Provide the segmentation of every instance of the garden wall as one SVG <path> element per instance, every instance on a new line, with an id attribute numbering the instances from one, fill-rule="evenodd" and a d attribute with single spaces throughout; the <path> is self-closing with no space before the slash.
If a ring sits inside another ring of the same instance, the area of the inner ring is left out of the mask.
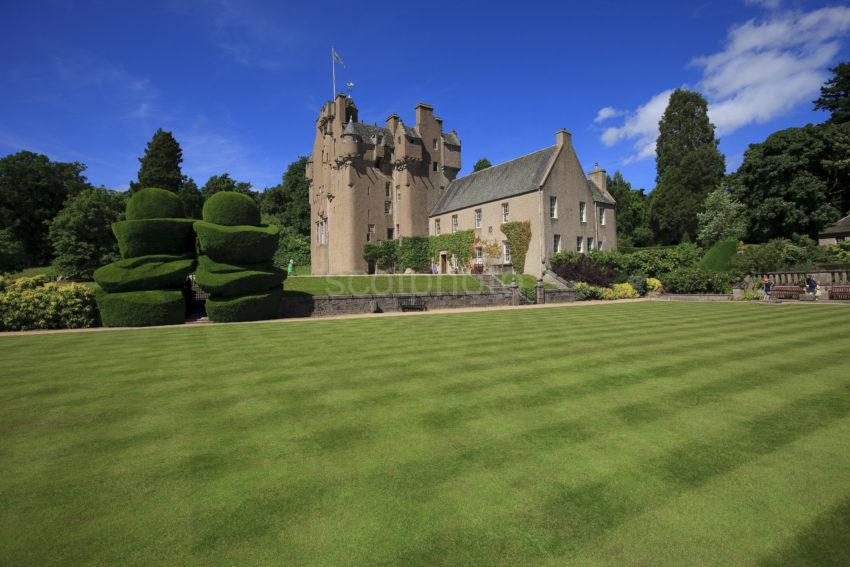
<path id="1" fill-rule="evenodd" d="M 399 297 L 405 297 L 411 294 L 337 296 L 316 296 L 295 292 L 285 292 L 283 296 L 283 307 L 284 317 L 315 317 L 373 312 L 373 305 L 381 312 L 392 312 L 399 311 L 398 304 Z M 472 307 L 503 306 L 516 304 L 512 290 L 492 292 L 440 293 L 414 294 L 424 299 L 427 310 Z"/>
<path id="2" fill-rule="evenodd" d="M 545 303 L 563 303 L 576 301 L 576 292 L 572 289 L 547 289 L 544 291 L 545 297 Z"/>
<path id="3" fill-rule="evenodd" d="M 704 302 L 709 301 L 732 301 L 732 295 L 726 294 L 662 294 L 654 297 L 652 299 L 671 301 L 700 301 Z"/>

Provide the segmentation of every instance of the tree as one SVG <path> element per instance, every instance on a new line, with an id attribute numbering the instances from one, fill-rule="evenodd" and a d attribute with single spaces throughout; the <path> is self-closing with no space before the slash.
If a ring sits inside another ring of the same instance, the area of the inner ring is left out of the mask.
<path id="1" fill-rule="evenodd" d="M 826 123 L 782 130 L 771 134 L 763 143 L 750 145 L 736 174 L 737 182 L 731 186 L 733 196 L 745 206 L 748 219 L 748 240 L 752 242 L 765 242 L 774 238 L 801 235 L 816 237 L 818 232 L 850 210 L 850 142 L 850 123 L 835 124 Z"/>
<path id="2" fill-rule="evenodd" d="M 834 74 L 821 88 L 821 95 L 814 103 L 814 109 L 819 110 L 825 110 L 831 113 L 828 123 L 841 124 L 850 121 L 850 62 L 844 62 L 829 70 Z"/>
<path id="3" fill-rule="evenodd" d="M 650 213 L 654 232 L 663 243 L 675 243 L 681 241 L 686 235 L 691 236 L 697 232 L 697 212 L 701 209 L 704 199 L 721 181 L 725 172 L 725 158 L 718 150 L 714 132 L 715 126 L 709 122 L 706 101 L 699 93 L 677 88 L 671 95 L 666 109 L 659 124 L 659 135 L 656 146 L 657 177 Z"/>
<path id="4" fill-rule="evenodd" d="M 707 196 L 704 203 L 704 211 L 697 214 L 699 229 L 697 238 L 701 244 L 708 247 L 722 239 L 729 238 L 742 239 L 746 233 L 747 227 L 747 222 L 744 205 L 733 198 L 729 189 L 721 186 Z"/>
<path id="5" fill-rule="evenodd" d="M 651 244 L 652 234 L 649 224 L 648 203 L 647 198 L 642 189 L 632 189 L 631 184 L 626 181 L 620 172 L 616 171 L 613 177 L 607 177 L 607 189 L 616 201 L 616 217 L 618 246 L 645 246 Z"/>
<path id="6" fill-rule="evenodd" d="M 246 182 L 240 182 L 235 180 L 227 173 L 210 177 L 201 190 L 204 200 L 208 199 L 216 193 L 224 191 L 230 191 L 248 195 L 255 199 L 257 198 L 257 193 L 253 191 L 250 183 Z"/>
<path id="7" fill-rule="evenodd" d="M 90 280 L 95 270 L 120 258 L 116 241 L 111 228 L 112 223 L 123 219 L 125 204 L 125 195 L 101 188 L 90 188 L 73 197 L 52 221 L 49 230 L 49 237 L 56 256 L 53 264 L 60 275 L 69 279 Z"/>
<path id="8" fill-rule="evenodd" d="M 170 131 L 165 131 L 160 128 L 156 131 L 151 140 L 147 145 L 144 155 L 139 160 L 141 165 L 138 174 L 138 180 L 130 184 L 130 194 L 142 188 L 154 187 L 168 190 L 177 193 L 184 180 L 181 170 L 181 164 L 183 160 L 182 151 L 178 143 Z"/>
<path id="9" fill-rule="evenodd" d="M 48 224 L 62 208 L 65 200 L 89 187 L 87 180 L 82 174 L 86 167 L 79 163 L 52 162 L 47 156 L 26 151 L 23 151 L 0 158 L 0 230 L 8 230 L 7 241 L 19 243 L 23 251 L 23 257 L 17 256 L 30 265 L 45 265 L 52 259 L 52 250 L 47 238 Z"/>
<path id="10" fill-rule="evenodd" d="M 281 225 L 291 227 L 296 230 L 298 234 L 310 235 L 310 227 L 309 181 L 306 177 L 306 167 L 308 159 L 306 156 L 300 156 L 297 160 L 289 164 L 283 176 L 282 183 L 263 192 L 260 201 L 261 211 L 265 214 L 275 216 Z"/>
<path id="11" fill-rule="evenodd" d="M 197 186 L 193 179 L 184 177 L 183 181 L 180 188 L 177 192 L 178 197 L 182 203 L 185 215 L 189 218 L 201 219 L 202 214 L 202 209 L 204 201 L 203 195 Z"/>
<path id="12" fill-rule="evenodd" d="M 28 261 L 28 257 L 22 243 L 14 237 L 10 228 L 0 229 L 0 274 L 7 272 L 15 272 L 27 267 Z"/>
<path id="13" fill-rule="evenodd" d="M 473 168 L 473 172 L 477 172 L 492 166 L 491 162 L 485 157 L 483 157 L 474 164 Z"/>

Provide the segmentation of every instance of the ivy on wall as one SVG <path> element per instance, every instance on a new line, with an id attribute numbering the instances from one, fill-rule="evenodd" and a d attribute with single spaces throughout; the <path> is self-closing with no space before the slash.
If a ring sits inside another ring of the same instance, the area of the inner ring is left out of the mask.
<path id="1" fill-rule="evenodd" d="M 502 224 L 500 228 L 501 232 L 506 235 L 507 241 L 510 247 L 512 263 L 515 272 L 520 274 L 524 273 L 525 262 L 532 234 L 529 221 L 523 221 L 521 222 L 510 222 Z"/>
<path id="2" fill-rule="evenodd" d="M 475 239 L 475 235 L 473 230 L 463 230 L 457 232 L 428 237 L 431 245 L 430 254 L 432 258 L 437 259 L 440 252 L 446 251 L 449 256 L 453 255 L 457 258 L 458 265 L 465 266 L 469 263 L 473 250 Z"/>

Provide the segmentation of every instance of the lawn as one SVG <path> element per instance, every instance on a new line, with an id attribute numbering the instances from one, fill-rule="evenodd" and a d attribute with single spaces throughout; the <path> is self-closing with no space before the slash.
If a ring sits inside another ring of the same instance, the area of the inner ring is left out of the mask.
<path id="1" fill-rule="evenodd" d="M 727 565 L 850 564 L 850 309 L 844 306 L 639 302 L 633 303 L 466 313 L 0 337 L 0 565 L 136 564 L 509 565 Z"/>
<path id="2" fill-rule="evenodd" d="M 503 284 L 510 284 L 516 280 L 518 287 L 523 288 L 532 288 L 536 287 L 537 280 L 534 276 L 527 274 L 516 275 L 514 274 L 505 274 L 496 276 Z M 548 282 L 544 282 L 544 289 L 555 289 L 555 286 Z"/>
<path id="3" fill-rule="evenodd" d="M 314 296 L 335 295 L 377 295 L 391 293 L 409 293 L 487 291 L 476 279 L 470 276 L 438 275 L 373 275 L 371 276 L 294 276 L 287 279 L 284 284 L 284 290 L 306 293 Z"/>

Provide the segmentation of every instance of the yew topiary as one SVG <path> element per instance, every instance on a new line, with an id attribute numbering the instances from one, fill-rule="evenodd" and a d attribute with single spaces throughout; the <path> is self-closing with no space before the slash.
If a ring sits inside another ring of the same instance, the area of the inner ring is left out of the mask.
<path id="1" fill-rule="evenodd" d="M 156 289 L 176 289 L 181 287 L 195 267 L 195 259 L 190 256 L 152 255 L 121 260 L 102 267 L 95 271 L 94 276 L 101 288 L 107 292 L 123 292 Z"/>
<path id="2" fill-rule="evenodd" d="M 147 188 L 138 191 L 131 196 L 127 203 L 125 215 L 127 220 L 158 219 L 183 218 L 184 214 L 182 203 L 175 193 L 160 188 Z"/>
<path id="3" fill-rule="evenodd" d="M 202 217 L 204 221 L 215 224 L 229 226 L 256 226 L 260 224 L 260 209 L 254 199 L 247 195 L 230 191 L 222 191 L 215 194 L 204 203 Z"/>
<path id="4" fill-rule="evenodd" d="M 109 293 L 99 287 L 94 290 L 103 326 L 108 327 L 126 327 L 182 324 L 185 319 L 185 299 L 181 290 L 152 290 L 117 293 Z"/>
<path id="5" fill-rule="evenodd" d="M 194 250 L 193 220 L 189 219 L 163 219 L 126 220 L 113 223 L 112 228 L 117 240 L 122 258 L 130 258 L 158 254 L 169 254 L 178 255 L 190 253 Z"/>

